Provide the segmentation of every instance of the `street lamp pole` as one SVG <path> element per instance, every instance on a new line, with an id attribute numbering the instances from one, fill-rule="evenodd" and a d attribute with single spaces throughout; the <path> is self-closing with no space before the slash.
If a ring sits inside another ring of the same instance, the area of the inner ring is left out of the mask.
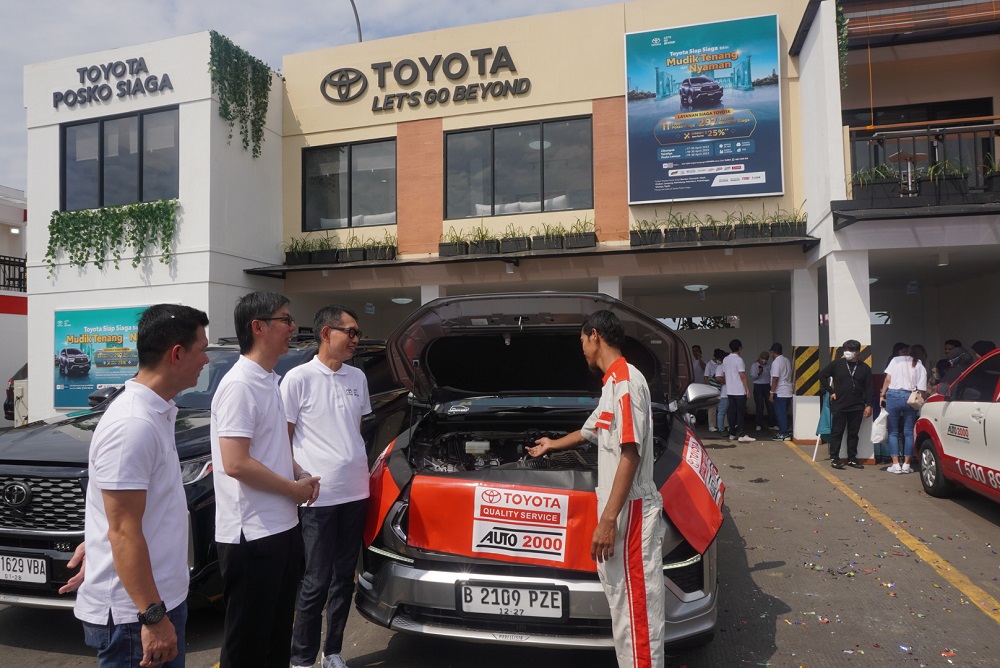
<path id="1" fill-rule="evenodd" d="M 362 36 L 361 26 L 357 8 L 354 0 L 350 0 L 351 5 L 354 13 L 357 29 L 358 35 L 358 41 L 361 42 L 363 41 Z"/>

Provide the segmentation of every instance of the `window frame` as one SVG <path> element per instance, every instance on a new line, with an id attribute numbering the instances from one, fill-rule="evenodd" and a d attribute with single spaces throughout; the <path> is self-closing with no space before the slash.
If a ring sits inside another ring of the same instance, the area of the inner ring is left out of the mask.
<path id="1" fill-rule="evenodd" d="M 398 225 L 398 198 L 399 176 L 398 163 L 399 159 L 398 150 L 398 137 L 393 136 L 367 140 L 302 147 L 300 162 L 301 187 L 300 192 L 300 231 L 304 233 L 358 229 L 377 226 L 354 226 L 353 221 L 354 196 L 353 189 L 353 148 L 357 146 L 393 142 L 394 161 L 393 168 L 395 175 L 396 218 L 395 222 L 387 225 Z M 345 227 L 325 229 L 321 227 L 310 229 L 306 228 L 307 199 L 306 194 L 307 188 L 306 165 L 307 155 L 312 152 L 341 147 L 347 147 L 347 169 L 345 173 L 348 179 L 347 196 L 347 223 Z"/>
<path id="2" fill-rule="evenodd" d="M 59 125 L 60 141 L 59 172 L 59 211 L 66 212 L 66 137 L 68 129 L 97 123 L 98 127 L 98 178 L 97 182 L 98 204 L 95 209 L 105 208 L 104 199 L 105 143 L 104 123 L 128 118 L 137 118 L 137 140 L 138 144 L 137 155 L 137 187 L 135 200 L 127 204 L 143 203 L 144 143 L 144 116 L 170 111 L 177 111 L 177 130 L 178 174 L 180 170 L 180 106 L 175 104 L 154 108 L 63 123 Z M 179 193 L 180 178 L 178 178 L 178 197 Z M 70 209 L 70 211 L 87 210 L 85 209 Z"/>
<path id="3" fill-rule="evenodd" d="M 444 160 L 442 206 L 445 220 L 465 220 L 477 218 L 524 215 L 526 213 L 547 213 L 544 204 L 545 198 L 545 124 L 552 123 L 585 120 L 590 121 L 591 165 L 589 176 L 589 184 L 591 195 L 591 207 L 556 209 L 551 211 L 576 211 L 592 209 L 595 184 L 594 171 L 594 127 L 592 114 L 584 114 L 564 117 L 549 118 L 528 122 L 514 122 L 494 125 L 465 128 L 444 132 L 443 151 Z M 539 180 L 540 206 L 538 212 L 524 212 L 496 213 L 496 161 L 495 138 L 496 130 L 500 129 L 537 126 L 539 131 L 540 152 L 539 157 Z M 489 131 L 490 141 L 489 151 L 490 161 L 490 205 L 492 213 L 487 216 L 470 215 L 459 217 L 448 217 L 448 137 L 468 133 Z"/>

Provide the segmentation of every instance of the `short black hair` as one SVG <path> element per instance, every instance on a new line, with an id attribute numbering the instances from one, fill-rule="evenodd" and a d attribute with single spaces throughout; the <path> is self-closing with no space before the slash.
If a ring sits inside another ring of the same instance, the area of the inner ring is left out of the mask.
<path id="1" fill-rule="evenodd" d="M 209 321 L 206 312 L 191 307 L 177 304 L 155 304 L 144 310 L 138 322 L 137 341 L 136 345 L 139 369 L 156 367 L 165 353 L 176 345 L 180 345 L 187 349 L 196 341 L 199 327 L 208 327 Z"/>
<path id="2" fill-rule="evenodd" d="M 720 348 L 716 348 L 713 352 L 713 358 L 716 359 L 721 360 L 726 356 L 726 352 Z"/>
<path id="3" fill-rule="evenodd" d="M 340 326 L 343 321 L 342 315 L 346 313 L 358 323 L 358 316 L 354 311 L 340 305 L 329 305 L 320 309 L 314 316 L 313 331 L 317 343 L 321 342 L 321 334 L 323 327 L 334 325 Z"/>
<path id="4" fill-rule="evenodd" d="M 993 341 L 985 340 L 980 340 L 975 342 L 971 345 L 971 349 L 981 356 L 985 355 L 997 347 Z"/>
<path id="5" fill-rule="evenodd" d="M 608 345 L 620 351 L 625 341 L 624 326 L 618 317 L 607 309 L 594 312 L 585 319 L 582 325 L 582 332 L 588 336 L 595 330 Z"/>
<path id="6" fill-rule="evenodd" d="M 247 294 L 238 299 L 234 312 L 234 323 L 241 354 L 247 354 L 253 349 L 254 343 L 252 328 L 252 321 L 270 317 L 281 307 L 291 302 L 288 298 L 278 293 L 266 291 L 258 291 Z"/>
<path id="7" fill-rule="evenodd" d="M 742 349 L 743 345 L 740 339 L 732 339 L 729 344 L 730 351 L 735 353 Z"/>
<path id="8" fill-rule="evenodd" d="M 944 345 L 950 345 L 955 348 L 963 347 L 961 342 L 959 340 L 955 339 L 949 339 L 944 342 Z"/>
<path id="9" fill-rule="evenodd" d="M 695 344 L 691 346 L 692 351 L 693 350 L 696 349 L 701 350 L 701 346 L 697 344 Z"/>
<path id="10" fill-rule="evenodd" d="M 860 341 L 855 340 L 851 339 L 845 341 L 843 345 L 843 350 L 854 351 L 860 351 L 861 347 Z"/>

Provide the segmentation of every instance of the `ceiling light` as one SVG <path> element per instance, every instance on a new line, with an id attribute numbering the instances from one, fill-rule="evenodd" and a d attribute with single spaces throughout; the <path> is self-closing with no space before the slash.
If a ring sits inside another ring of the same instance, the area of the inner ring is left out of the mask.
<path id="1" fill-rule="evenodd" d="M 948 266 L 949 262 L 948 253 L 946 252 L 940 252 L 938 258 L 937 266 L 941 267 Z"/>
<path id="2" fill-rule="evenodd" d="M 10 233 L 14 235 L 18 235 L 22 232 L 21 231 L 19 227 L 10 227 Z"/>
<path id="3" fill-rule="evenodd" d="M 529 148 L 536 150 L 540 148 L 548 149 L 552 143 L 546 140 L 542 141 L 536 140 L 528 142 Z"/>
<path id="4" fill-rule="evenodd" d="M 682 286 L 687 290 L 693 292 L 700 292 L 705 290 L 709 288 L 709 285 L 699 284 L 693 284 L 689 285 Z"/>
<path id="5" fill-rule="evenodd" d="M 869 285 L 871 285 L 877 282 L 880 279 L 877 277 L 869 277 L 868 281 Z"/>
<path id="6" fill-rule="evenodd" d="M 403 305 L 410 304 L 413 300 L 412 298 L 404 297 L 396 297 L 391 299 L 392 302 L 399 305 Z"/>

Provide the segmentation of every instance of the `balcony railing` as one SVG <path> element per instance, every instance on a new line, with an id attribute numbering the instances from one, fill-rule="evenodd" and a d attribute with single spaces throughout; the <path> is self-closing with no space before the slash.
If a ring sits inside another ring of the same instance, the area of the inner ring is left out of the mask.
<path id="1" fill-rule="evenodd" d="M 0 255 L 0 290 L 18 292 L 26 292 L 26 259 L 22 258 Z"/>

